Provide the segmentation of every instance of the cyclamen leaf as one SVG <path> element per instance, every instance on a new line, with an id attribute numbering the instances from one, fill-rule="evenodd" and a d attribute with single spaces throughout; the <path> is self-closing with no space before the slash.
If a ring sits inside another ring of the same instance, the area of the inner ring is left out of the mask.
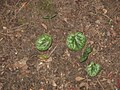
<path id="1" fill-rule="evenodd" d="M 89 55 L 92 51 L 92 48 L 91 47 L 87 47 L 84 52 L 81 58 L 80 57 L 80 62 L 82 62 L 86 61 Z"/>
<path id="2" fill-rule="evenodd" d="M 66 43 L 67 43 L 68 48 L 74 51 L 77 51 L 83 48 L 86 42 L 86 37 L 82 34 L 84 33 L 78 32 L 77 33 L 68 35 Z"/>
<path id="3" fill-rule="evenodd" d="M 41 51 L 43 51 L 48 50 L 52 43 L 52 39 L 50 35 L 44 34 L 40 36 L 39 36 L 35 43 L 36 48 Z"/>
<path id="4" fill-rule="evenodd" d="M 87 67 L 86 69 L 89 76 L 93 77 L 97 75 L 100 71 L 100 65 L 98 64 L 93 63 L 95 62 L 91 62 Z"/>

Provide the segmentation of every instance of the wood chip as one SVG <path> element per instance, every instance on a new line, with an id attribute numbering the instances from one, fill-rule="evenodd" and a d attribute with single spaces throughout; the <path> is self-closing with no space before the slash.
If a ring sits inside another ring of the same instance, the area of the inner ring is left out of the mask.
<path id="1" fill-rule="evenodd" d="M 4 30 L 8 28 L 4 26 L 3 27 Z"/>
<path id="2" fill-rule="evenodd" d="M 53 79 L 52 84 L 55 88 L 57 85 Z"/>
<path id="3" fill-rule="evenodd" d="M 44 27 L 43 28 L 47 29 L 47 27 L 44 23 L 40 24 Z"/>

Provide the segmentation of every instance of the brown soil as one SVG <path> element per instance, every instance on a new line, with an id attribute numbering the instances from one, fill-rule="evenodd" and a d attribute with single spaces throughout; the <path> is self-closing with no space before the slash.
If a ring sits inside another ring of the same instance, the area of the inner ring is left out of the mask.
<path id="1" fill-rule="evenodd" d="M 44 3 L 48 0 L 0 0 L 0 90 L 118 90 L 116 84 L 117 84 L 116 80 L 120 77 L 120 20 L 120 0 L 53 0 L 51 5 L 49 8 L 45 8 Z M 92 46 L 93 50 L 89 57 L 87 61 L 83 63 L 80 63 L 77 57 L 81 55 L 83 51 L 75 52 L 68 49 L 66 45 L 66 38 L 69 33 L 78 31 L 83 32 L 87 39 L 87 45 Z M 34 45 L 36 38 L 43 33 L 47 33 L 51 35 L 53 39 L 53 43 L 49 50 L 45 51 L 46 52 L 41 52 L 36 49 Z M 86 72 L 86 66 L 92 61 L 93 61 L 101 65 L 102 68 L 100 73 L 94 77 L 89 77 Z M 50 20 L 41 18 L 48 12 L 53 12 L 51 13 L 57 12 L 57 16 Z M 44 54 L 51 56 L 46 60 L 40 58 L 40 55 Z M 50 7 L 53 10 L 49 10 Z"/>

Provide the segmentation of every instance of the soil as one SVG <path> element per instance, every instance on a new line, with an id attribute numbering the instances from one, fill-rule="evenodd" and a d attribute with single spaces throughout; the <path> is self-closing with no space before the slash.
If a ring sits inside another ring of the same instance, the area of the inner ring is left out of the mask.
<path id="1" fill-rule="evenodd" d="M 120 77 L 120 17 L 120 0 L 54 0 L 50 2 L 50 6 L 46 8 L 46 3 L 49 3 L 48 0 L 0 0 L 0 90 L 119 90 L 119 87 L 117 85 L 117 81 Z M 86 37 L 87 37 L 87 41 L 86 46 L 91 46 L 93 49 L 92 53 L 89 56 L 86 62 L 80 63 L 79 58 L 82 54 L 84 50 L 79 51 L 75 52 L 68 49 L 66 45 L 66 38 L 69 33 L 79 32 L 83 32 Z M 52 46 L 46 51 L 42 52 L 36 49 L 34 43 L 35 45 L 36 38 L 40 35 L 46 33 L 52 35 L 53 41 Z M 93 77 L 88 76 L 86 69 L 87 65 L 92 61 L 101 65 L 101 71 L 97 76 Z M 55 18 L 50 19 L 43 19 L 42 17 L 48 14 L 46 13 L 50 13 L 54 14 L 57 13 Z M 50 57 L 46 59 L 40 57 L 43 55 L 47 55 Z"/>

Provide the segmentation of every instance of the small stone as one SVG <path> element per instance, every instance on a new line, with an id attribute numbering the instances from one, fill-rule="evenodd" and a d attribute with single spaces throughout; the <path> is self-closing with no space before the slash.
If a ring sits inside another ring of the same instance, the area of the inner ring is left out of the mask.
<path id="1" fill-rule="evenodd" d="M 15 55 L 19 54 L 17 53 L 19 52 L 15 52 Z"/>
<path id="2" fill-rule="evenodd" d="M 3 26 L 3 29 L 7 29 L 7 27 Z"/>
<path id="3" fill-rule="evenodd" d="M 104 14 L 106 14 L 107 13 L 107 9 L 103 9 Z"/>

